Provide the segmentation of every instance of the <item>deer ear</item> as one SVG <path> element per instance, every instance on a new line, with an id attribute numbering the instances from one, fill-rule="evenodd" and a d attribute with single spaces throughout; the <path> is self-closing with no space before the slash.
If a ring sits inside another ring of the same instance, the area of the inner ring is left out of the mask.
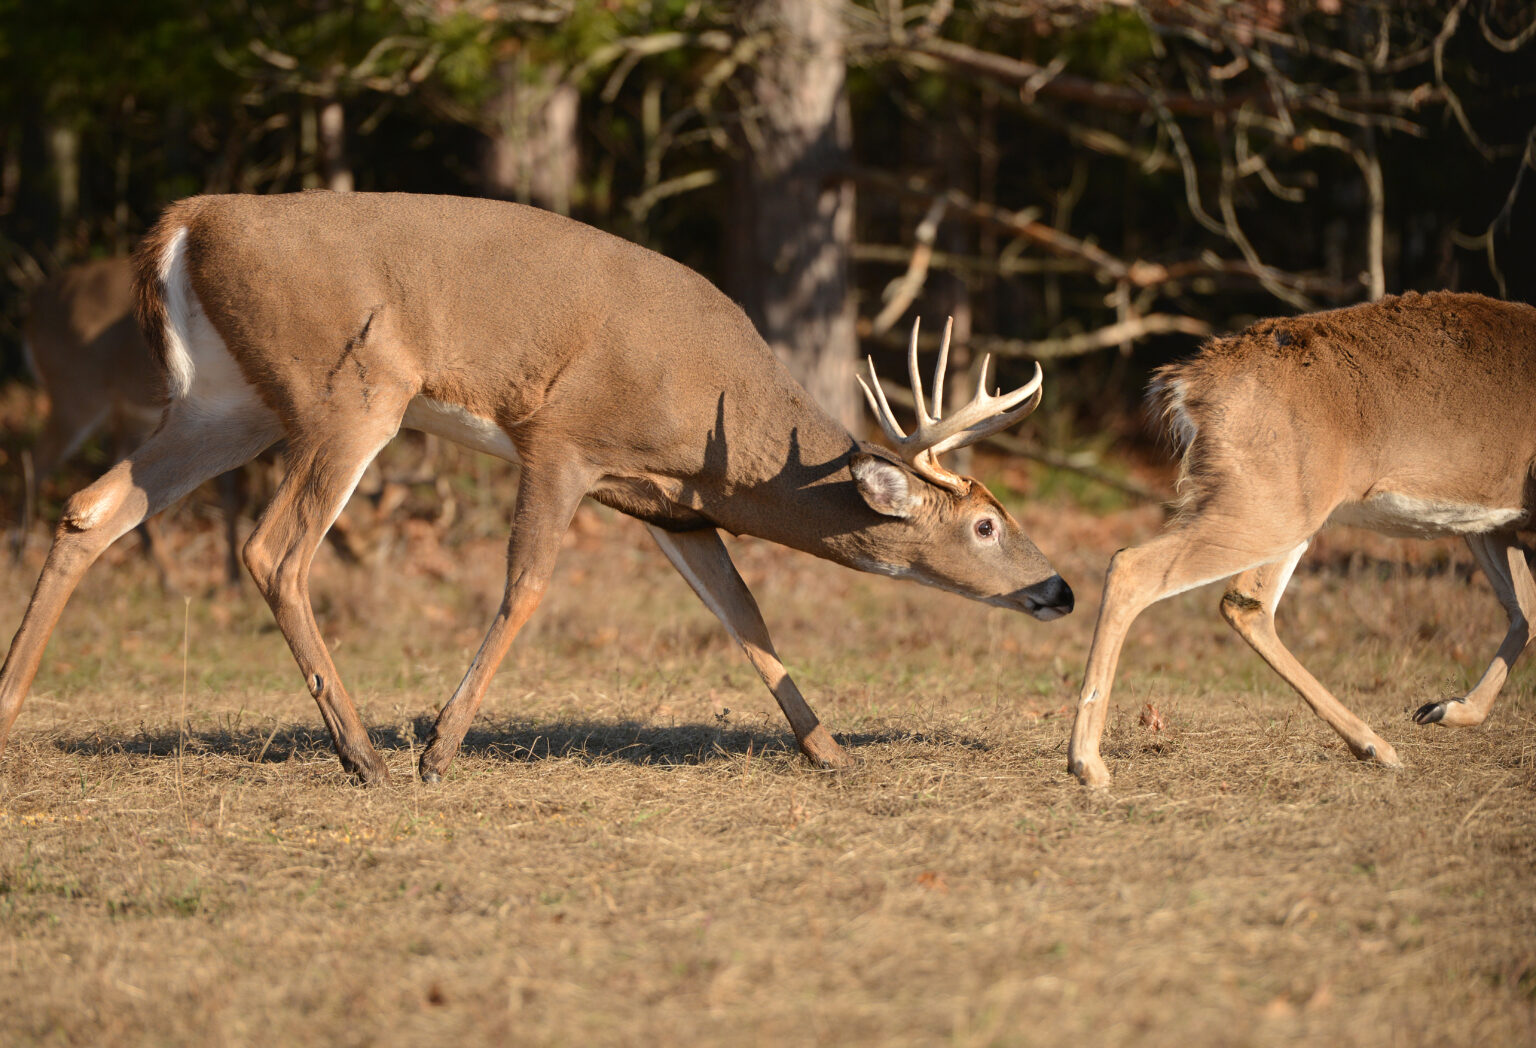
<path id="1" fill-rule="evenodd" d="M 900 518 L 910 517 L 921 504 L 921 496 L 913 492 L 909 477 L 904 469 L 885 459 L 862 452 L 854 454 L 850 461 L 850 468 L 859 493 L 870 508 L 885 516 Z"/>

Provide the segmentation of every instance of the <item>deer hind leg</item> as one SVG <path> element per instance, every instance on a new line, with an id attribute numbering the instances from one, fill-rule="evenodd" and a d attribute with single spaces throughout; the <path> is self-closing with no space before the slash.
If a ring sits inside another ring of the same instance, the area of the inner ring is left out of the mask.
<path id="1" fill-rule="evenodd" d="M 717 616 L 733 640 L 737 642 L 777 701 L 789 723 L 802 752 L 821 768 L 847 767 L 850 759 L 817 719 L 778 658 L 756 602 L 734 566 L 716 529 L 671 533 L 653 526 L 649 530 L 654 540 L 705 605 Z"/>
<path id="2" fill-rule="evenodd" d="M 1395 750 L 1321 685 L 1277 637 L 1274 621 L 1275 609 L 1299 557 L 1306 547 L 1304 542 L 1283 561 L 1261 566 L 1245 572 L 1235 579 L 1223 595 L 1221 609 L 1224 618 L 1255 651 L 1297 692 L 1313 711 L 1341 736 L 1357 758 L 1374 761 L 1389 767 L 1402 767 Z"/>
<path id="3" fill-rule="evenodd" d="M 1526 549 L 1510 534 L 1467 535 L 1467 543 L 1492 586 L 1509 619 L 1508 631 L 1495 656 L 1476 686 L 1465 696 L 1428 703 L 1413 713 L 1417 723 L 1464 727 L 1480 725 L 1487 717 L 1515 661 L 1524 650 L 1530 638 L 1530 622 L 1536 611 L 1536 588 L 1526 558 Z"/>
<path id="4" fill-rule="evenodd" d="M 257 415 L 217 418 L 173 408 L 163 427 L 139 449 L 68 501 L 47 559 L 0 674 L 0 748 L 36 675 L 45 646 L 72 592 L 92 563 L 119 537 L 216 474 L 251 459 L 276 438 L 279 429 L 275 418 Z"/>
<path id="5" fill-rule="evenodd" d="M 355 707 L 344 686 L 314 618 L 309 589 L 310 568 L 317 548 L 356 486 L 365 468 L 394 434 L 400 417 L 375 402 L 374 410 L 360 420 L 352 417 L 334 426 L 308 427 L 301 437 L 290 438 L 286 455 L 287 471 L 244 548 L 244 560 L 257 587 L 267 601 L 324 720 L 343 767 L 368 785 L 389 782 L 387 767 L 372 745 Z"/>
<path id="6" fill-rule="evenodd" d="M 507 582 L 501 606 L 461 683 L 438 715 L 418 767 L 422 781 L 437 782 L 458 752 L 467 730 L 483 701 L 490 682 L 516 635 L 536 610 L 552 576 L 563 537 L 592 480 L 585 470 L 573 463 L 545 461 L 539 456 L 525 456 L 509 545 Z"/>
<path id="7" fill-rule="evenodd" d="M 1231 520 L 1200 518 L 1161 534 L 1142 546 L 1121 550 L 1111 560 L 1074 721 L 1068 755 L 1069 770 L 1086 786 L 1106 787 L 1112 779 L 1099 753 L 1118 656 L 1130 626 L 1143 610 L 1160 600 L 1278 559 L 1302 540 L 1296 537 L 1239 544 L 1242 531 Z"/>

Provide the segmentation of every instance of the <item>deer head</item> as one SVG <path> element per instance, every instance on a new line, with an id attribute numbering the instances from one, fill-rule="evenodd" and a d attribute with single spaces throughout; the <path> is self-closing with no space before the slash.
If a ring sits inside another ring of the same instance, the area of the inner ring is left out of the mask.
<path id="1" fill-rule="evenodd" d="M 968 404 L 946 416 L 943 407 L 944 384 L 953 318 L 945 328 L 932 387 L 933 415 L 925 404 L 917 362 L 919 324 L 915 320 L 909 344 L 908 363 L 917 421 L 910 436 L 898 425 L 870 360 L 870 381 L 858 380 L 896 456 L 871 446 L 853 456 L 849 466 L 862 499 L 886 521 L 871 528 L 858 567 L 917 581 L 998 606 L 1026 612 L 1042 620 L 1055 619 L 1073 610 L 1073 593 L 1011 515 L 979 481 L 953 473 L 939 463 L 940 454 L 963 447 L 1014 424 L 1032 412 L 1040 401 L 1042 376 L 1038 363 L 1031 381 L 1007 394 L 987 395 L 986 384 L 989 357 L 983 359 L 976 394 Z"/>

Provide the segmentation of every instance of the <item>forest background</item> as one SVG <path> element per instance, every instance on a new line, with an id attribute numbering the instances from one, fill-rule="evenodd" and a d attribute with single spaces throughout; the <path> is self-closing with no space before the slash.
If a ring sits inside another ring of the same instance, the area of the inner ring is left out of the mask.
<path id="1" fill-rule="evenodd" d="M 1536 18 L 1522 1 L 1163 0 L 1147 3 L 849 0 L 318 0 L 145 0 L 132 4 L 0 0 L 0 377 L 19 377 L 26 293 L 48 274 L 82 258 L 126 252 L 168 201 L 199 192 L 271 193 L 316 188 L 454 193 L 520 200 L 573 215 L 697 267 L 745 306 L 767 339 L 828 408 L 861 428 L 852 371 L 865 353 L 899 351 L 913 315 L 926 317 L 925 344 L 951 314 L 960 368 L 985 351 L 1002 356 L 1005 384 L 1031 357 L 1048 361 L 1047 399 L 1024 452 L 1088 462 L 1109 441 L 1145 431 L 1138 403 L 1147 368 L 1260 316 L 1337 306 L 1411 289 L 1459 288 L 1530 301 L 1536 291 L 1536 195 L 1526 187 L 1536 155 Z"/>

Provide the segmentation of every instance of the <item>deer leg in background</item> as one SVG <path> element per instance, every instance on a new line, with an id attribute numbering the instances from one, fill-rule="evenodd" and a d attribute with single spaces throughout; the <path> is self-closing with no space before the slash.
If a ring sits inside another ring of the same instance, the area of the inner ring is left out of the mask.
<path id="1" fill-rule="evenodd" d="M 171 409 L 163 428 L 131 455 L 67 502 L 54 542 L 0 674 L 0 748 L 37 672 L 45 646 L 70 596 L 88 568 L 114 540 L 211 477 L 252 458 L 277 437 L 277 422 L 269 418 L 215 419 Z"/>
<path id="2" fill-rule="evenodd" d="M 1127 631 L 1138 615 L 1153 603 L 1185 591 L 1276 560 L 1295 547 L 1299 539 L 1291 538 L 1273 546 L 1267 542 L 1248 547 L 1235 547 L 1232 542 L 1237 531 L 1232 520 L 1214 516 L 1195 520 L 1164 533 L 1141 546 L 1122 550 L 1115 555 L 1109 567 L 1069 744 L 1069 769 L 1085 785 L 1107 787 L 1111 777 L 1099 754 L 1117 662 Z"/>
<path id="3" fill-rule="evenodd" d="M 1536 588 L 1526 558 L 1526 550 L 1511 533 L 1469 534 L 1466 541 L 1493 588 L 1509 619 L 1509 629 L 1495 656 L 1476 686 L 1465 696 L 1425 704 L 1414 713 L 1414 720 L 1422 725 L 1436 723 L 1448 726 L 1477 726 L 1485 720 L 1502 688 L 1515 661 L 1529 643 L 1531 618 L 1536 612 Z"/>
<path id="4" fill-rule="evenodd" d="M 849 757 L 820 723 L 779 660 L 755 600 L 733 564 L 717 530 L 711 529 L 672 533 L 653 526 L 647 526 L 653 538 L 705 605 L 718 617 L 733 640 L 739 644 L 785 714 L 802 752 L 819 766 L 830 769 L 849 765 Z"/>
<path id="5" fill-rule="evenodd" d="M 1222 597 L 1221 610 L 1224 617 L 1247 643 L 1293 688 L 1321 719 L 1342 737 L 1357 758 L 1374 760 L 1388 767 L 1401 767 L 1395 750 L 1321 685 L 1278 638 L 1274 623 L 1275 608 L 1306 545 L 1302 542 L 1283 560 L 1246 571 L 1233 581 Z"/>
<path id="6" fill-rule="evenodd" d="M 243 473 L 239 470 L 231 470 L 219 475 L 215 480 L 219 501 L 225 539 L 225 586 L 232 590 L 238 588 L 241 576 L 241 564 L 239 552 L 238 521 L 246 500 L 242 488 Z"/>
<path id="7" fill-rule="evenodd" d="M 175 574 L 167 551 L 168 545 L 164 530 L 160 528 L 158 522 L 146 517 L 134 530 L 139 539 L 141 550 L 145 558 L 154 566 L 162 592 L 169 593 L 176 591 Z"/>
<path id="8" fill-rule="evenodd" d="M 389 781 L 388 769 L 374 747 L 341 680 L 314 617 L 309 591 L 309 569 L 318 546 L 355 488 L 364 469 L 395 432 L 404 407 L 389 411 L 376 390 L 373 409 L 364 419 L 344 418 L 323 429 L 308 425 L 301 434 L 290 433 L 285 457 L 287 472 L 244 548 L 244 560 L 257 586 L 268 603 L 317 704 L 344 767 L 369 785 Z"/>
<path id="9" fill-rule="evenodd" d="M 20 559 L 33 525 L 41 486 L 105 419 L 107 413 L 105 407 L 90 416 L 73 418 L 57 404 L 51 404 L 49 414 L 34 446 L 24 452 L 24 487 L 21 518 L 13 541 L 12 551 L 14 559 Z"/>
<path id="10" fill-rule="evenodd" d="M 461 683 L 438 715 L 419 765 L 422 781 L 437 782 L 457 753 L 494 674 L 519 631 L 537 608 L 553 573 L 563 537 L 592 479 L 576 464 L 534 455 L 524 459 L 509 545 L 507 585 L 500 608 Z"/>

